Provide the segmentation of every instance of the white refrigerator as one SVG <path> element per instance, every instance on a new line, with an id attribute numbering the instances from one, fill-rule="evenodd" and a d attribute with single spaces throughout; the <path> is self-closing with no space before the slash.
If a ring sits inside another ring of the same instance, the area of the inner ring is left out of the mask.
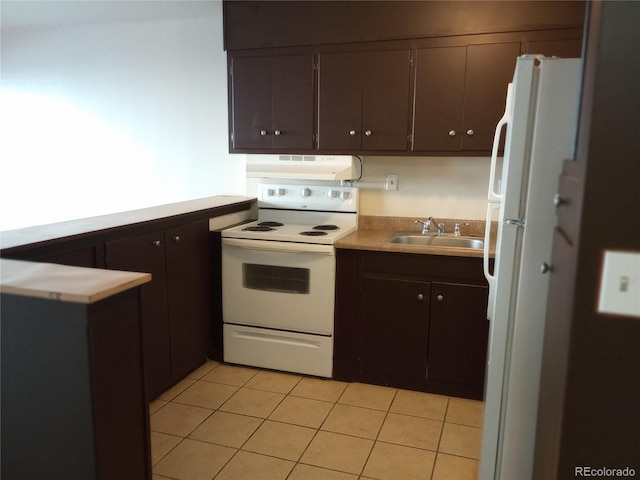
<path id="1" fill-rule="evenodd" d="M 490 290 L 488 313 L 490 325 L 485 392 L 485 409 L 479 479 L 531 480 L 532 473 L 545 316 L 553 232 L 556 222 L 554 199 L 564 160 L 572 157 L 577 120 L 581 69 L 580 59 L 562 59 L 525 55 L 517 59 L 513 81 L 508 88 L 505 112 L 496 129 L 491 166 L 485 247 L 485 272 Z M 489 265 L 490 238 L 497 238 L 495 245 L 495 263 L 492 270 Z M 505 133 L 504 158 L 497 157 L 499 139 Z M 491 221 L 498 225 L 493 236 Z"/>

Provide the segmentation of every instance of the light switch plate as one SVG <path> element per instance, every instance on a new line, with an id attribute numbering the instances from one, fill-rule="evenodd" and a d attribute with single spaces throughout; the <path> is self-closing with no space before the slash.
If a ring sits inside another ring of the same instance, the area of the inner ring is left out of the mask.
<path id="1" fill-rule="evenodd" d="M 613 251 L 605 251 L 601 274 L 598 312 L 640 317 L 640 253 Z"/>
<path id="2" fill-rule="evenodd" d="M 388 174 L 386 177 L 385 191 L 386 190 L 390 191 L 391 190 L 395 191 L 398 190 L 398 175 L 394 174 Z"/>

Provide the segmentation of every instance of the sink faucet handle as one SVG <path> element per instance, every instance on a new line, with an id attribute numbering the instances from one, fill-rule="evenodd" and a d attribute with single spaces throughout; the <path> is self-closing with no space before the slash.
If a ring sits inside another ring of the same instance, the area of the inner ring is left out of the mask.
<path id="1" fill-rule="evenodd" d="M 415 224 L 419 224 L 419 223 L 423 225 L 422 234 L 426 234 L 429 233 L 431 221 L 429 220 L 424 220 L 426 221 L 420 220 L 415 220 L 414 222 Z"/>
<path id="2" fill-rule="evenodd" d="M 438 234 L 446 233 L 445 232 L 445 224 L 443 223 L 439 223 L 437 224 L 437 228 Z"/>
<path id="3" fill-rule="evenodd" d="M 459 236 L 461 235 L 461 231 L 460 227 L 463 226 L 469 226 L 469 224 L 468 222 L 464 222 L 462 223 L 456 223 L 454 229 L 454 234 L 455 236 Z"/>

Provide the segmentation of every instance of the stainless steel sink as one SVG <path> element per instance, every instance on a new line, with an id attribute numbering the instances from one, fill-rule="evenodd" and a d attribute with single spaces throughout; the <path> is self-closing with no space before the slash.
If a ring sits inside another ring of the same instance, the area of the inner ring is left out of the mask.
<path id="1" fill-rule="evenodd" d="M 475 239 L 471 238 L 451 237 L 428 235 L 404 235 L 396 235 L 387 242 L 392 243 L 410 245 L 433 246 L 441 247 L 460 248 L 482 249 L 484 245 L 483 240 Z"/>

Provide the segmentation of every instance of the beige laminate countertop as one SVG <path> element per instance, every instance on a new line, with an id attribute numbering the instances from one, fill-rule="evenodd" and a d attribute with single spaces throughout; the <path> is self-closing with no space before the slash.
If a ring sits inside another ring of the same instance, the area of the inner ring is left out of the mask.
<path id="1" fill-rule="evenodd" d="M 54 264 L 4 259 L 0 259 L 0 292 L 2 293 L 49 299 L 65 302 L 81 303 L 90 304 L 124 291 L 151 281 L 151 274 L 69 266 Z"/>
<path id="2" fill-rule="evenodd" d="M 335 247 L 341 249 L 349 249 L 405 253 L 473 257 L 483 257 L 483 250 L 479 249 L 413 245 L 389 243 L 388 240 L 396 234 L 421 234 L 421 228 L 414 224 L 414 218 L 394 217 L 360 216 L 358 230 L 340 239 L 335 243 Z M 455 223 L 470 223 L 462 229 L 462 237 L 478 239 L 484 239 L 484 221 L 451 219 L 439 219 L 445 226 L 445 232 L 453 232 Z M 493 248 L 490 252 L 490 257 L 494 257 Z"/>

